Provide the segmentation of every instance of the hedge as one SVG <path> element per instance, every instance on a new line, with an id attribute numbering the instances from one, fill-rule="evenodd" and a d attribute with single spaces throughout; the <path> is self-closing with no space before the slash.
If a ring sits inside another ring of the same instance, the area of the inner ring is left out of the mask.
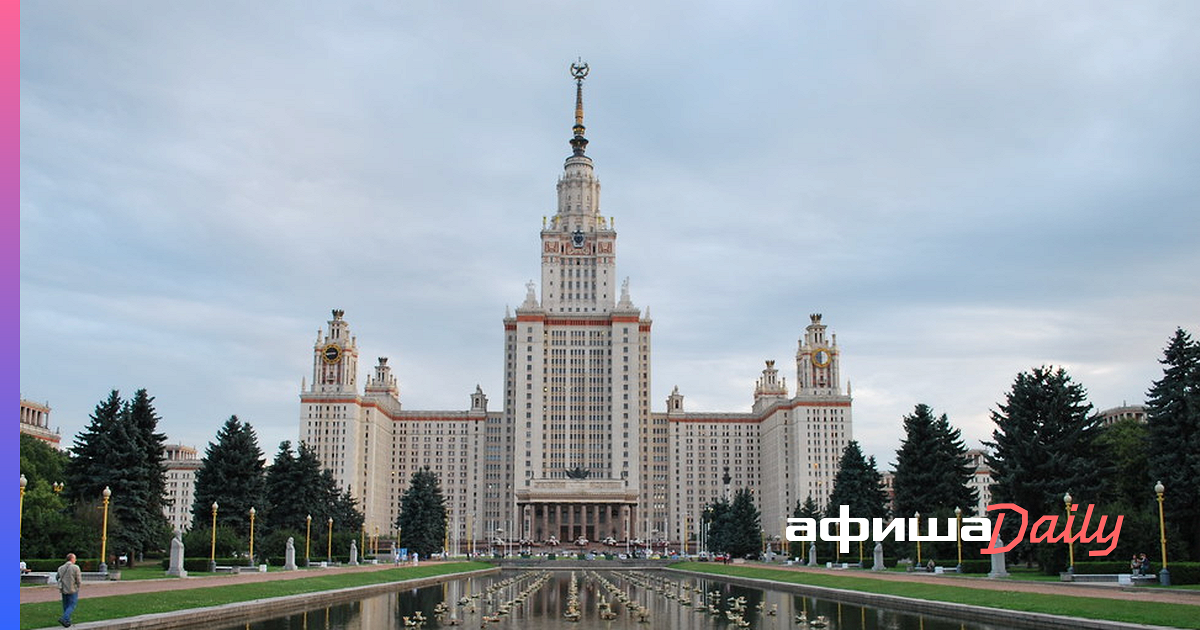
<path id="1" fill-rule="evenodd" d="M 1172 585 L 1200 584 L 1200 562 L 1179 562 L 1167 564 Z M 1074 566 L 1076 574 L 1112 574 L 1131 573 L 1129 563 L 1120 561 L 1104 561 L 1100 562 L 1076 562 Z M 1151 572 L 1157 576 L 1162 565 L 1156 564 L 1151 566 Z"/>
<path id="2" fill-rule="evenodd" d="M 36 572 L 55 572 L 65 561 L 64 557 L 56 559 L 25 559 L 24 561 L 28 570 Z M 95 559 L 77 559 L 76 563 L 83 572 L 95 572 L 99 570 L 99 560 Z M 109 569 L 115 569 L 115 566 Z"/>

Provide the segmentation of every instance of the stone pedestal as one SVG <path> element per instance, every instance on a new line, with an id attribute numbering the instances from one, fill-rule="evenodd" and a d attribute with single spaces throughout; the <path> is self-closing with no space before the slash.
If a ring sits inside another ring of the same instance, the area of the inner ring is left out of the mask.
<path id="1" fill-rule="evenodd" d="M 297 570 L 297 567 L 295 563 L 295 555 L 294 538 L 289 537 L 286 544 L 285 555 L 285 563 L 282 570 L 288 571 Z"/>
<path id="2" fill-rule="evenodd" d="M 991 569 L 988 574 L 988 578 L 999 578 L 1008 577 L 1009 574 L 1006 569 L 1006 558 L 1004 553 L 991 554 Z M 1002 539 L 997 538 L 995 547 L 1000 548 L 1005 545 Z"/>
<path id="3" fill-rule="evenodd" d="M 169 567 L 166 573 L 168 576 L 179 577 L 187 577 L 187 572 L 184 568 L 184 546 L 180 537 L 177 533 L 176 537 L 171 540 L 170 551 Z"/>

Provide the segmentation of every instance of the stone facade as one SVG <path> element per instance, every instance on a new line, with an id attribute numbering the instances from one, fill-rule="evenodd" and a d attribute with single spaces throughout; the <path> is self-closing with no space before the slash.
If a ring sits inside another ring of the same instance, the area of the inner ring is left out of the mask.
<path id="1" fill-rule="evenodd" d="M 61 435 L 57 429 L 51 429 L 49 421 L 51 408 L 47 403 L 37 403 L 21 398 L 19 423 L 20 427 L 20 434 L 28 435 L 44 441 L 58 449 L 61 449 Z"/>
<path id="2" fill-rule="evenodd" d="M 163 508 L 164 513 L 174 532 L 184 532 L 190 529 L 192 517 L 191 510 L 194 500 L 196 472 L 201 466 L 202 462 L 195 448 L 178 444 L 166 444 L 164 448 L 163 461 L 166 471 L 167 504 Z"/>
<path id="3" fill-rule="evenodd" d="M 360 389 L 357 372 L 358 345 L 339 309 L 314 342 L 312 378 L 301 386 L 300 436 L 366 512 L 368 532 L 392 535 L 400 498 L 414 472 L 428 465 L 440 478 L 450 511 L 451 549 L 465 550 L 465 541 L 614 539 L 693 540 L 702 506 L 743 486 L 755 490 L 767 536 L 782 535 L 785 516 L 810 494 L 823 507 L 831 488 L 842 450 L 852 438 L 851 398 L 840 382 L 840 349 L 819 315 L 812 315 L 796 347 L 796 394 L 792 394 L 771 360 L 755 387 L 750 413 L 687 412 L 677 387 L 661 413 L 650 410 L 652 317 L 632 302 L 628 279 L 617 280 L 615 220 L 600 213 L 600 187 L 583 133 L 582 77 L 577 74 L 576 113 L 572 148 L 557 186 L 557 214 L 543 219 L 540 235 L 541 283 L 528 282 L 523 303 L 504 317 L 504 405 L 490 412 L 486 396 L 477 385 L 466 411 L 411 411 L 402 408 L 399 386 L 384 357 Z"/>

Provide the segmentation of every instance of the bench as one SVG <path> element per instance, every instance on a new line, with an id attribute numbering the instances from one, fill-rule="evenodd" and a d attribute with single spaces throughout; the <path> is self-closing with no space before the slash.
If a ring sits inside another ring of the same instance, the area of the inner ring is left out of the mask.
<path id="1" fill-rule="evenodd" d="M 1074 574 L 1067 572 L 1062 572 L 1060 575 L 1060 581 L 1066 582 L 1089 583 L 1112 583 L 1122 585 L 1152 584 L 1158 582 L 1158 577 L 1154 575 L 1110 574 Z"/>
<path id="2" fill-rule="evenodd" d="M 236 566 L 219 565 L 214 568 L 216 573 L 224 573 L 239 574 L 242 567 Z"/>
<path id="3" fill-rule="evenodd" d="M 29 572 L 21 575 L 21 585 L 41 585 L 48 584 L 52 575 L 51 573 L 43 572 Z"/>
<path id="4" fill-rule="evenodd" d="M 104 573 L 83 571 L 85 572 L 81 572 L 81 579 L 84 581 L 101 581 L 120 580 L 121 575 L 121 571 L 111 571 Z"/>

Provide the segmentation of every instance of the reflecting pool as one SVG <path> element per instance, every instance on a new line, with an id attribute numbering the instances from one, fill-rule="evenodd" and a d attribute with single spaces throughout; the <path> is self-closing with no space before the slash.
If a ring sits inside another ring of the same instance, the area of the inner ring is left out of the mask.
<path id="1" fill-rule="evenodd" d="M 818 599 L 785 592 L 744 587 L 717 580 L 658 571 L 573 571 L 509 571 L 494 575 L 453 580 L 441 584 L 380 595 L 282 617 L 225 626 L 220 630 L 393 630 L 449 627 L 534 630 L 577 630 L 596 627 L 608 630 L 724 630 L 741 628 L 819 630 L 1000 630 L 1009 626 L 955 621 L 942 617 L 915 614 Z"/>

